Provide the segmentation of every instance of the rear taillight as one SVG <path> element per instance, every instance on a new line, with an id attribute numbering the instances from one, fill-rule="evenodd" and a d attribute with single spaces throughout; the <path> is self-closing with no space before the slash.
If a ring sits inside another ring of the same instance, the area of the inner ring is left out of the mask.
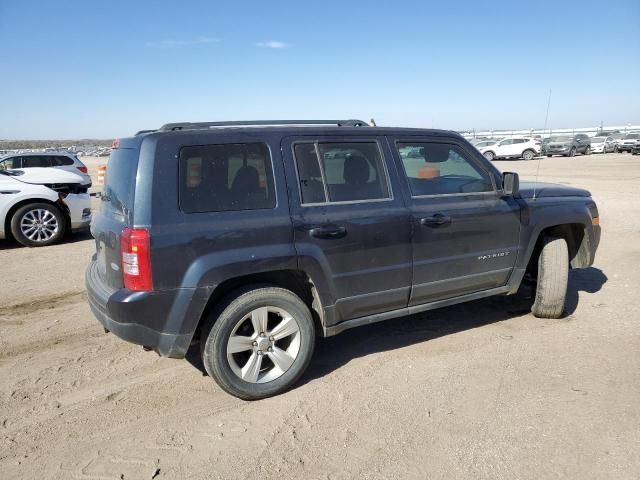
<path id="1" fill-rule="evenodd" d="M 77 166 L 76 168 L 81 172 L 85 174 L 89 173 L 88 172 L 88 168 L 85 166 Z"/>
<path id="2" fill-rule="evenodd" d="M 153 289 L 150 254 L 150 236 L 147 229 L 131 228 L 124 228 L 121 234 L 121 248 L 123 279 L 125 288 L 134 291 L 152 291 Z"/>

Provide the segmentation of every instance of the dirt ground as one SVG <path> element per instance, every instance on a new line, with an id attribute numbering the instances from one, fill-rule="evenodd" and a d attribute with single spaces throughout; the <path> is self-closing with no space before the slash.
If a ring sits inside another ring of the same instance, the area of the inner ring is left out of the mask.
<path id="1" fill-rule="evenodd" d="M 309 371 L 291 393 L 249 404 L 225 394 L 202 371 L 195 354 L 188 361 L 163 358 L 105 333 L 91 314 L 84 297 L 83 272 L 94 247 L 89 236 L 76 236 L 63 245 L 31 250 L 0 240 L 0 477 L 4 479 L 209 479 L 213 478 L 396 479 L 515 479 L 565 478 L 584 479 L 636 479 L 640 477 L 640 295 L 640 158 L 625 153 L 541 160 L 540 179 L 589 188 L 599 205 L 603 236 L 594 268 L 571 272 L 566 319 L 541 321 L 529 314 L 526 295 L 492 298 L 356 329 L 320 341 Z M 500 169 L 518 171 L 524 179 L 533 179 L 538 162 L 496 161 Z M 104 159 L 87 161 L 93 172 Z"/>

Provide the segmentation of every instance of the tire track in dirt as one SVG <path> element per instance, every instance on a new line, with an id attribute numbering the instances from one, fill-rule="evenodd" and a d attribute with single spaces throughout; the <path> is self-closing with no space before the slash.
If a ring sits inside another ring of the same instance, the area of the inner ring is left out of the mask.
<path id="1" fill-rule="evenodd" d="M 4 317 L 12 317 L 29 315 L 44 310 L 52 310 L 67 305 L 83 301 L 85 297 L 85 291 L 70 291 L 62 294 L 58 294 L 40 298 L 36 300 L 27 302 L 14 304 L 0 307 L 0 321 L 4 321 Z"/>

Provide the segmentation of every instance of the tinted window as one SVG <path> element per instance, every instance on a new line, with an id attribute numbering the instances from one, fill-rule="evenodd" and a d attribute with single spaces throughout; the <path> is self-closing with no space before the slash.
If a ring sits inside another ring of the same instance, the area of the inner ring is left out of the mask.
<path id="1" fill-rule="evenodd" d="M 265 144 L 228 144 L 185 147 L 181 149 L 179 162 L 180 176 L 180 207 L 186 213 L 275 208 L 276 204 L 273 175 L 269 151 Z"/>
<path id="2" fill-rule="evenodd" d="M 105 175 L 105 182 L 102 200 L 117 211 L 123 213 L 133 208 L 133 193 L 137 168 L 138 150 L 134 149 L 120 148 L 118 149 L 113 149 L 109 158 Z"/>
<path id="3" fill-rule="evenodd" d="M 296 165 L 299 182 L 302 203 L 322 203 L 326 202 L 326 194 L 321 171 L 317 157 L 315 144 L 307 143 L 301 143 L 294 146 Z"/>
<path id="4" fill-rule="evenodd" d="M 43 167 L 51 167 L 51 162 L 50 157 L 44 156 L 24 156 L 23 161 L 22 168 Z"/>
<path id="5" fill-rule="evenodd" d="M 303 203 L 319 203 L 327 201 L 334 202 L 371 200 L 391 198 L 386 173 L 377 142 L 335 142 L 313 144 L 309 143 L 297 144 L 294 149 L 301 193 Z"/>
<path id="6" fill-rule="evenodd" d="M 51 159 L 53 163 L 54 166 L 66 166 L 73 165 L 74 161 L 70 158 L 66 156 L 52 156 Z"/>
<path id="7" fill-rule="evenodd" d="M 21 167 L 21 157 L 11 157 L 0 160 L 0 168 L 1 170 L 22 168 Z"/>
<path id="8" fill-rule="evenodd" d="M 514 144 L 518 144 L 525 143 L 529 140 L 523 139 L 514 139 L 513 142 Z"/>
<path id="9" fill-rule="evenodd" d="M 400 154 L 413 196 L 485 192 L 492 191 L 493 187 L 489 175 L 469 160 L 467 154 L 455 145 L 447 144 L 420 142 L 398 142 L 397 147 Z M 410 152 L 418 152 L 411 155 L 406 152 Z"/>
<path id="10" fill-rule="evenodd" d="M 509 139 L 510 140 L 504 140 L 500 142 L 500 144 L 501 146 L 506 145 L 510 145 L 514 143 L 513 140 Z"/>

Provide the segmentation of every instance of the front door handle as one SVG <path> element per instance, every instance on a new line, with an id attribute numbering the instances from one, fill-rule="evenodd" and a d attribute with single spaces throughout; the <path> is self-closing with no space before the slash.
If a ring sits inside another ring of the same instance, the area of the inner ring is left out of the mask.
<path id="1" fill-rule="evenodd" d="M 333 225 L 326 225 L 324 226 L 314 227 L 309 230 L 309 234 L 315 238 L 328 239 L 336 239 L 344 237 L 346 235 L 347 231 L 345 227 Z"/>
<path id="2" fill-rule="evenodd" d="M 432 216 L 420 219 L 420 223 L 424 226 L 426 226 L 435 228 L 450 224 L 451 224 L 451 217 L 439 213 Z"/>

